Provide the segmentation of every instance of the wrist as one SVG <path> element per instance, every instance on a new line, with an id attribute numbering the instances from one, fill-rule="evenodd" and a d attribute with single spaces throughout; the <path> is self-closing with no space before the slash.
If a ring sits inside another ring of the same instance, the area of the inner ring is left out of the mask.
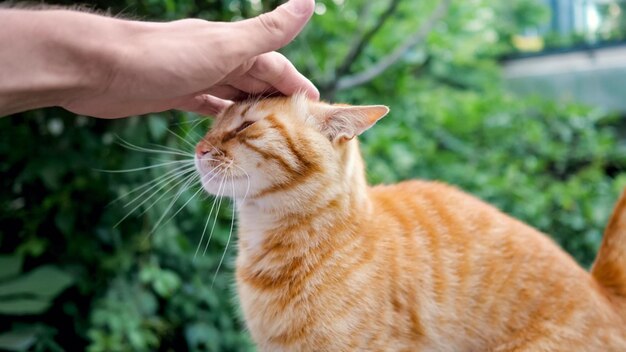
<path id="1" fill-rule="evenodd" d="M 118 43 L 123 36 L 124 26 L 114 23 L 123 21 L 101 16 L 71 11 L 57 10 L 49 11 L 11 10 L 0 10 L 0 20 L 8 30 L 0 35 L 0 45 L 11 49 L 0 55 L 0 102 L 0 116 L 29 109 L 53 106 L 65 106 L 83 97 L 96 95 L 105 88 L 114 74 L 116 58 L 120 51 Z"/>

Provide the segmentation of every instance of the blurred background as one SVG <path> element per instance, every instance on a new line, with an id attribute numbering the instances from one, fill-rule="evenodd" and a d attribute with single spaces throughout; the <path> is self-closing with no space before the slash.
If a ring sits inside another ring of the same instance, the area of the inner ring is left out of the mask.
<path id="1" fill-rule="evenodd" d="M 626 0 L 383 0 L 318 0 L 314 17 L 306 29 L 283 53 L 320 88 L 326 100 L 356 104 L 386 104 L 392 113 L 363 136 L 363 150 L 371 183 L 389 183 L 411 178 L 437 179 L 459 186 L 549 234 L 585 267 L 591 265 L 613 203 L 626 181 Z M 213 199 L 169 178 L 150 189 L 159 176 L 174 175 L 177 163 L 125 173 L 107 173 L 98 169 L 123 170 L 188 159 L 174 150 L 189 152 L 209 123 L 189 113 L 172 112 L 112 121 L 75 116 L 60 109 L 46 109 L 0 118 L 0 350 L 25 351 L 254 351 L 241 322 L 233 289 L 233 260 L 236 254 L 236 240 L 228 242 L 232 209 L 226 200 L 218 207 L 216 229 L 204 256 L 205 243 L 199 243 Z M 146 20 L 166 21 L 191 17 L 232 22 L 274 9 L 281 1 L 241 0 L 104 0 L 85 2 L 94 8 Z M 125 148 L 123 140 L 140 147 Z M 49 1 L 58 4 L 74 4 L 70 1 Z M 224 263 L 215 275 L 224 252 Z M 169 151 L 152 153 L 142 149 Z"/>

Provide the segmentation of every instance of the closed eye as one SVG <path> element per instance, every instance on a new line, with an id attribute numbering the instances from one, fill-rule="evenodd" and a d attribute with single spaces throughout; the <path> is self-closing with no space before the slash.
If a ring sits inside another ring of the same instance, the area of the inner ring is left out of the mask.
<path id="1" fill-rule="evenodd" d="M 254 121 L 244 121 L 235 131 L 235 133 L 239 133 L 241 132 L 253 124 L 254 124 Z"/>

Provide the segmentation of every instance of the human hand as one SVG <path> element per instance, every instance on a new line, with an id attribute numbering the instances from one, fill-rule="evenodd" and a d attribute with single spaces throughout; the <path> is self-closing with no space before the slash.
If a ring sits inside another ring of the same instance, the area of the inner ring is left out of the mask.
<path id="1" fill-rule="evenodd" d="M 241 100 L 251 95 L 278 93 L 289 95 L 302 90 L 312 99 L 319 99 L 319 94 L 311 82 L 299 73 L 285 57 L 274 51 L 289 43 L 300 31 L 313 13 L 314 0 L 292 0 L 273 11 L 245 21 L 229 23 L 189 19 L 166 23 L 136 22 L 70 11 L 53 11 L 58 18 L 51 22 L 60 29 L 55 32 L 43 34 L 62 40 L 72 36 L 74 42 L 56 46 L 70 50 L 62 55 L 67 57 L 65 66 L 75 67 L 62 69 L 77 77 L 63 81 L 65 89 L 47 96 L 57 96 L 58 101 L 39 106 L 59 105 L 78 114 L 107 118 L 114 118 L 173 109 L 191 111 L 203 114 L 214 114 L 229 105 L 231 100 Z M 79 59 L 72 58 L 72 50 L 78 54 Z M 35 11 L 40 16 L 47 11 Z"/>

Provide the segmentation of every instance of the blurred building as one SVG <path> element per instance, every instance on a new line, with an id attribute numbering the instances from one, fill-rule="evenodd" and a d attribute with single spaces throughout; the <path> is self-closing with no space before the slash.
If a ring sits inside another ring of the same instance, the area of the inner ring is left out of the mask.
<path id="1" fill-rule="evenodd" d="M 576 101 L 599 106 L 626 114 L 626 0 L 544 0 L 551 11 L 550 21 L 542 28 L 531 29 L 514 39 L 514 44 L 521 53 L 504 61 L 504 69 L 506 81 L 511 90 L 523 94 L 536 94 L 552 98 Z"/>

